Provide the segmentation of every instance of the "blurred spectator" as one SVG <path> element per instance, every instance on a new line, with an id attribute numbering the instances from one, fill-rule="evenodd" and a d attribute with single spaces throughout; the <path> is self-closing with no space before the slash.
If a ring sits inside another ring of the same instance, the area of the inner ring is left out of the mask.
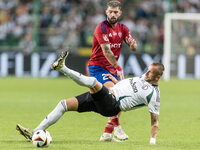
<path id="1" fill-rule="evenodd" d="M 56 27 L 52 26 L 50 28 L 49 26 L 48 35 L 49 33 L 48 44 L 49 44 L 51 49 L 56 50 L 62 47 L 62 43 L 64 42 L 64 38 L 61 33 L 62 31 L 62 30 L 58 28 L 57 30 Z"/>
<path id="2" fill-rule="evenodd" d="M 40 16 L 40 27 L 42 28 L 46 28 L 51 24 L 52 16 L 50 10 L 50 8 L 46 6 L 45 5 Z"/>
<path id="3" fill-rule="evenodd" d="M 122 23 L 126 25 L 132 34 L 135 30 L 136 31 L 135 27 L 136 29 L 136 27 L 135 23 L 127 16 L 123 16 L 125 17 L 123 18 Z"/>
<path id="4" fill-rule="evenodd" d="M 32 33 L 31 32 L 27 32 L 23 38 L 20 42 L 20 48 L 21 48 L 23 53 L 26 55 L 28 55 L 32 53 L 34 49 L 34 43 L 32 37 Z"/>
<path id="5" fill-rule="evenodd" d="M 40 10 L 38 15 L 39 21 L 39 45 L 40 50 L 45 49 L 55 50 L 66 46 L 71 48 L 73 53 L 77 52 L 78 47 L 87 46 L 91 47 L 93 38 L 92 38 L 94 30 L 97 24 L 105 19 L 104 8 L 107 0 L 40 0 Z M 163 43 L 164 29 L 163 22 L 164 14 L 169 11 L 174 12 L 196 13 L 200 13 L 200 5 L 199 0 L 179 0 L 175 1 L 161 0 L 143 0 L 139 1 L 133 0 L 120 0 L 125 8 L 124 14 L 121 21 L 124 24 L 128 27 L 138 42 L 138 47 L 139 51 L 155 53 L 162 53 L 163 49 Z M 33 52 L 33 39 L 29 31 L 33 29 L 34 21 L 32 17 L 34 12 L 34 1 L 28 0 L 24 3 L 25 0 L 17 0 L 13 1 L 7 0 L 0 0 L 0 46 L 20 46 L 26 54 Z M 196 26 L 191 33 L 196 33 L 200 36 L 200 23 L 196 25 Z M 193 50 L 191 47 L 199 49 L 200 45 L 190 44 L 189 54 L 193 54 Z M 176 34 L 181 35 L 185 34 L 180 24 L 179 26 L 181 32 Z M 181 39 L 178 40 L 178 37 L 174 37 L 181 45 Z"/>
<path id="6" fill-rule="evenodd" d="M 29 26 L 29 24 L 32 20 L 31 14 L 29 14 L 29 7 L 28 9 L 27 5 L 24 5 L 20 3 L 19 4 L 16 10 L 16 22 L 20 25 L 24 27 L 26 27 L 28 24 Z"/>

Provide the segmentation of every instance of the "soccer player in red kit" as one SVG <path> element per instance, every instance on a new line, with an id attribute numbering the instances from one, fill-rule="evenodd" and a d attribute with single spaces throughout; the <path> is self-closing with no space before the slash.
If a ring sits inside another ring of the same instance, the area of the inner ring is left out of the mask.
<path id="1" fill-rule="evenodd" d="M 136 41 L 134 39 L 130 34 L 129 29 L 124 25 L 118 22 L 119 18 L 122 14 L 120 1 L 110 1 L 108 2 L 106 11 L 107 19 L 99 24 L 97 26 L 95 30 L 93 40 L 92 55 L 89 61 L 88 67 L 89 75 L 94 77 L 106 87 L 109 88 L 114 86 L 114 84 L 111 79 L 106 76 L 106 74 L 111 74 L 117 79 L 124 79 L 123 71 L 121 67 L 118 63 L 118 59 L 120 54 L 123 40 L 129 46 L 132 51 L 136 51 L 137 47 Z M 100 139 L 100 141 L 119 141 L 112 136 L 113 129 L 114 131 L 114 136 L 121 140 L 125 140 L 129 138 L 128 137 L 124 132 L 121 127 L 119 121 L 119 115 L 111 117 L 110 117 L 105 128 L 105 130 L 103 134 Z"/>

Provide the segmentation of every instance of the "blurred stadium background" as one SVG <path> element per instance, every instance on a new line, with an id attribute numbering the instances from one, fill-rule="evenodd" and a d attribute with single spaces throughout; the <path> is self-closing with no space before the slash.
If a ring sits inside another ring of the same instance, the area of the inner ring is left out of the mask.
<path id="1" fill-rule="evenodd" d="M 33 145 L 29 142 L 25 142 L 23 137 L 17 133 L 15 129 L 16 123 L 20 123 L 26 127 L 34 128 L 55 106 L 61 99 L 71 97 L 79 94 L 89 89 L 77 85 L 72 81 L 65 78 L 53 78 L 61 75 L 58 72 L 50 70 L 50 65 L 56 58 L 62 48 L 69 47 L 71 52 L 67 61 L 69 67 L 85 74 L 87 73 L 86 66 L 91 54 L 92 39 L 95 26 L 105 18 L 104 10 L 107 0 L 0 0 L 0 109 L 0 150 L 21 150 L 34 149 Z M 150 118 L 147 107 L 125 113 L 123 113 L 119 121 L 129 136 L 128 142 L 114 143 L 103 143 L 99 142 L 99 138 L 103 131 L 107 118 L 93 113 L 86 113 L 82 114 L 74 113 L 67 113 L 55 126 L 48 128 L 53 138 L 53 144 L 47 149 L 58 150 L 62 149 L 109 150 L 113 149 L 138 150 L 142 150 L 146 149 L 151 150 L 200 150 L 200 127 L 199 106 L 200 88 L 200 21 L 196 20 L 173 20 L 171 23 L 171 55 L 170 65 L 171 76 L 174 77 L 170 82 L 160 81 L 161 99 L 159 130 L 156 147 L 149 145 L 150 127 Z M 121 20 L 131 31 L 138 44 L 138 51 L 133 53 L 123 44 L 122 52 L 119 61 L 124 70 L 125 76 L 132 75 L 137 76 L 142 74 L 148 65 L 153 61 L 163 61 L 164 47 L 164 39 L 165 28 L 164 21 L 166 13 L 190 13 L 192 19 L 192 14 L 200 14 L 200 0 L 120 0 L 122 3 L 123 14 Z M 194 80 L 184 80 L 191 77 Z"/>
<path id="2" fill-rule="evenodd" d="M 104 12 L 107 0 L 21 0 L 17 0 L 13 1 L 7 0 L 0 0 L 0 76 L 4 77 L 10 75 L 14 75 L 19 77 L 26 76 L 55 77 L 60 74 L 49 70 L 49 66 L 56 57 L 56 53 L 62 48 L 69 47 L 71 52 L 69 60 L 73 64 L 72 68 L 83 73 L 87 73 L 86 68 L 87 61 L 91 55 L 91 51 L 93 35 L 94 30 L 97 24 L 106 18 Z M 138 51 L 133 54 L 123 43 L 122 54 L 119 61 L 124 69 L 125 75 L 141 75 L 149 64 L 153 61 L 162 61 L 164 38 L 164 17 L 167 12 L 190 13 L 200 13 L 200 4 L 199 0 L 120 0 L 122 4 L 123 14 L 120 21 L 129 28 L 138 44 Z M 186 75 L 181 78 L 191 77 L 200 78 L 200 76 L 194 76 L 194 65 L 194 56 L 200 53 L 200 22 L 194 23 L 189 22 L 185 23 L 179 23 L 172 27 L 179 30 L 173 33 L 173 41 L 176 52 L 181 53 L 190 57 L 185 69 Z M 172 64 L 172 73 L 175 77 L 179 76 L 177 72 L 179 70 L 176 66 Z M 177 63 L 176 58 L 172 57 L 172 62 Z"/>

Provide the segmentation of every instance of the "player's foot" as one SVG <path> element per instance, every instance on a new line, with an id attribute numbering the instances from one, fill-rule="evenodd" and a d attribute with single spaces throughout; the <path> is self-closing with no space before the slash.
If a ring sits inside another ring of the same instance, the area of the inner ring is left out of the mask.
<path id="1" fill-rule="evenodd" d="M 65 60 L 67 57 L 69 53 L 67 50 L 65 51 L 63 51 L 58 58 L 51 66 L 52 69 L 54 70 L 58 70 L 62 68 L 65 64 Z"/>
<path id="2" fill-rule="evenodd" d="M 124 132 L 120 125 L 115 127 L 114 128 L 114 135 L 117 139 L 122 140 L 127 140 L 128 139 L 128 135 Z"/>
<path id="3" fill-rule="evenodd" d="M 108 142 L 113 142 L 111 141 L 116 142 L 121 142 L 119 140 L 115 139 L 111 133 L 102 133 L 104 134 L 100 137 L 100 141 L 101 141 L 105 142 L 103 141 Z"/>
<path id="4" fill-rule="evenodd" d="M 20 134 L 24 136 L 27 140 L 32 141 L 32 139 L 33 131 L 29 129 L 25 128 L 19 124 L 16 125 L 16 131 L 17 129 L 20 133 Z"/>

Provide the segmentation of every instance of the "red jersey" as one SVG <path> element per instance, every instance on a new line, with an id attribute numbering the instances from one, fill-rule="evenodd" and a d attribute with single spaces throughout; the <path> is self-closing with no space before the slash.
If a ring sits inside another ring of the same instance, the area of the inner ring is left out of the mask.
<path id="1" fill-rule="evenodd" d="M 118 60 L 120 53 L 122 45 L 123 39 L 125 42 L 125 38 L 131 36 L 129 30 L 125 25 L 118 23 L 117 24 L 115 28 L 114 28 L 109 24 L 107 20 L 106 20 L 97 25 L 97 26 L 94 33 L 93 40 L 92 55 L 89 61 L 89 65 L 97 65 L 109 71 L 110 73 L 115 74 L 117 73 L 117 71 L 108 61 L 104 55 L 102 50 L 100 46 L 100 44 L 110 44 L 111 49 L 113 53 L 115 56 L 116 60 Z"/>

